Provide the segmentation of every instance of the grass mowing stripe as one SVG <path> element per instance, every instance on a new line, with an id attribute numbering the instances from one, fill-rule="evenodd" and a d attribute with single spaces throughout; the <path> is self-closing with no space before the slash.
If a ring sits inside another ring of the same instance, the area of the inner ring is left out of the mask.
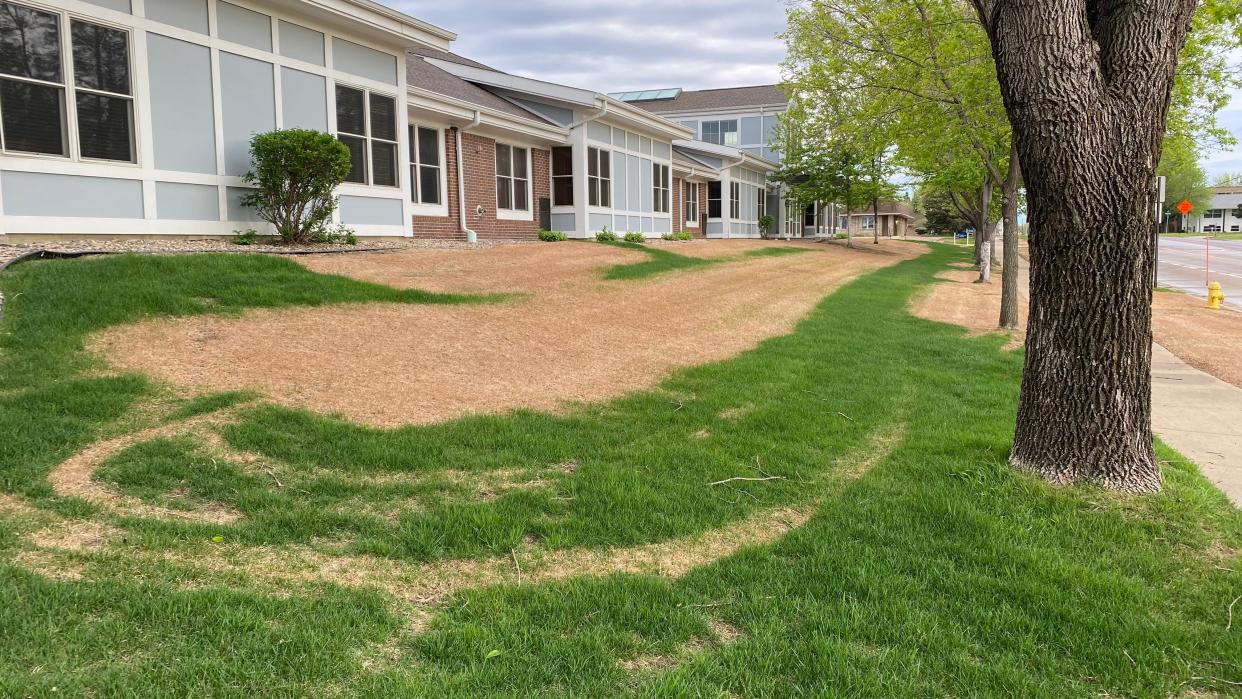
<path id="1" fill-rule="evenodd" d="M 710 258 L 701 258 L 683 255 L 658 247 L 653 247 L 635 243 L 617 242 L 608 244 L 626 249 L 642 251 L 648 255 L 648 259 L 642 262 L 612 265 L 603 271 L 603 278 L 607 280 L 639 280 L 678 270 L 703 268 L 750 258 L 776 257 L 812 251 L 808 248 L 794 247 L 768 247 L 750 250 L 738 255 Z"/>

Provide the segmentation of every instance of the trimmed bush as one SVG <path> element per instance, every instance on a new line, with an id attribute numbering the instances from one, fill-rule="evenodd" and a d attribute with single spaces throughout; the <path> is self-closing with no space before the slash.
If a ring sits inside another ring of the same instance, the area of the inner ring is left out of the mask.
<path id="1" fill-rule="evenodd" d="M 605 228 L 605 229 L 597 233 L 595 237 L 597 242 L 617 242 L 619 239 L 615 233 Z"/>
<path id="2" fill-rule="evenodd" d="M 666 233 L 662 234 L 661 239 L 668 241 L 688 241 L 693 240 L 693 234 L 689 231 L 681 231 L 674 233 Z"/>
<path id="3" fill-rule="evenodd" d="M 249 246 L 257 244 L 259 239 L 257 231 L 251 229 L 244 231 L 235 231 L 233 236 L 230 242 L 235 245 L 244 246 Z"/>
<path id="4" fill-rule="evenodd" d="M 641 233 L 633 232 L 627 232 L 624 237 L 624 241 L 632 243 L 644 243 L 646 239 Z"/>
<path id="5" fill-rule="evenodd" d="M 566 241 L 568 238 L 565 233 L 558 231 L 541 230 L 539 233 L 539 240 L 546 242 L 553 242 Z"/>
<path id="6" fill-rule="evenodd" d="M 294 244 L 312 242 L 316 237 L 324 234 L 338 203 L 333 191 L 349 176 L 351 160 L 349 149 L 332 135 L 311 130 L 291 129 L 258 134 L 251 139 L 252 169 L 242 178 L 257 188 L 243 197 L 241 203 L 255 210 L 259 218 L 272 224 L 283 242 Z"/>

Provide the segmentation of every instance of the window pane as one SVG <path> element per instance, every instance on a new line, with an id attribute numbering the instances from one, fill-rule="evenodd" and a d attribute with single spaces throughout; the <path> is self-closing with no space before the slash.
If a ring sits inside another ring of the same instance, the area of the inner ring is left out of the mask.
<path id="1" fill-rule="evenodd" d="M 567 176 L 572 175 L 573 171 L 572 147 L 554 147 L 552 150 L 552 174 L 555 176 Z"/>
<path id="2" fill-rule="evenodd" d="M 58 83 L 63 82 L 61 65 L 58 15 L 0 1 L 0 73 Z"/>
<path id="3" fill-rule="evenodd" d="M 63 89 L 7 80 L 0 80 L 0 109 L 2 113 L 4 144 L 7 150 L 33 153 L 63 155 L 67 154 L 64 125 Z"/>
<path id="4" fill-rule="evenodd" d="M 76 95 L 79 141 L 82 157 L 129 162 L 133 162 L 131 118 L 132 100 L 82 92 Z"/>
<path id="5" fill-rule="evenodd" d="M 600 206 L 605 207 L 611 207 L 611 181 L 606 179 L 600 180 Z"/>
<path id="6" fill-rule="evenodd" d="M 606 180 L 610 179 L 611 174 L 610 159 L 610 151 L 600 151 L 600 163 L 599 167 L 600 171 L 600 177 Z"/>
<path id="7" fill-rule="evenodd" d="M 72 24 L 72 35 L 75 84 L 80 87 L 127 95 L 131 95 L 128 52 L 128 34 L 123 31 L 75 21 Z"/>
<path id="8" fill-rule="evenodd" d="M 346 136 L 339 136 L 340 140 L 348 147 L 351 157 L 351 169 L 346 182 L 366 184 L 366 140 L 360 137 Z"/>
<path id="9" fill-rule="evenodd" d="M 508 146 L 497 144 L 496 147 L 497 171 L 497 175 L 506 177 L 511 176 L 512 172 L 511 159 L 511 150 Z"/>
<path id="10" fill-rule="evenodd" d="M 419 164 L 426 165 L 436 166 L 440 165 L 439 150 L 439 132 L 433 129 L 421 128 L 418 129 L 419 157 Z"/>
<path id="11" fill-rule="evenodd" d="M 362 91 L 342 86 L 336 86 L 337 128 L 338 132 L 365 136 L 365 97 Z"/>
<path id="12" fill-rule="evenodd" d="M 523 180 L 527 178 L 527 150 L 523 148 L 513 148 L 513 159 L 514 177 Z"/>
<path id="13" fill-rule="evenodd" d="M 529 210 L 527 190 L 528 183 L 524 180 L 516 179 L 513 181 L 514 189 L 514 204 L 513 208 L 516 210 L 525 211 Z"/>
<path id="14" fill-rule="evenodd" d="M 410 167 L 411 197 L 411 201 L 418 204 L 420 200 L 419 193 L 419 187 L 418 166 L 413 164 Z"/>
<path id="15" fill-rule="evenodd" d="M 599 196 L 598 192 L 600 181 L 596 178 L 591 178 L 588 182 L 588 202 L 589 206 L 599 206 Z"/>
<path id="16" fill-rule="evenodd" d="M 421 203 L 428 204 L 441 204 L 440 189 L 440 173 L 439 168 L 435 167 L 424 166 L 420 168 L 419 189 L 421 193 Z"/>
<path id="17" fill-rule="evenodd" d="M 573 181 L 572 177 L 556 177 L 553 181 L 553 204 L 556 206 L 572 206 L 574 203 L 573 190 Z"/>
<path id="18" fill-rule="evenodd" d="M 372 94 L 370 98 L 370 137 L 390 141 L 396 141 L 396 113 L 395 100 L 389 97 Z"/>
<path id="19" fill-rule="evenodd" d="M 498 209 L 512 209 L 512 203 L 510 179 L 506 177 L 497 177 L 497 205 Z"/>
<path id="20" fill-rule="evenodd" d="M 591 147 L 588 151 L 588 175 L 591 177 L 597 177 L 599 174 L 599 166 L 598 162 L 600 151 Z"/>
<path id="21" fill-rule="evenodd" d="M 381 186 L 397 186 L 398 182 L 397 168 L 398 168 L 397 148 L 396 144 L 373 141 L 371 146 L 372 152 L 373 184 Z"/>

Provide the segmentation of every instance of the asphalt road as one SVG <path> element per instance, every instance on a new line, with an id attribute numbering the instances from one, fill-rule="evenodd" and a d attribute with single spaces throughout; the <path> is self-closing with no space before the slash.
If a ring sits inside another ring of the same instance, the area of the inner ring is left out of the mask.
<path id="1" fill-rule="evenodd" d="M 1206 283 L 1208 279 L 1219 282 L 1226 297 L 1226 303 L 1242 310 L 1242 241 L 1210 241 L 1210 275 L 1207 271 L 1208 263 L 1204 238 L 1162 238 L 1160 242 L 1159 265 L 1159 286 L 1178 289 L 1206 299 Z"/>

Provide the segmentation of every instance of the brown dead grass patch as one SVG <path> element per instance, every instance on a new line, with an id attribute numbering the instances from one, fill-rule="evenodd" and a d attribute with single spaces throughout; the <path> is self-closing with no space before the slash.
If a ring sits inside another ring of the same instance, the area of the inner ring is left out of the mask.
<path id="1" fill-rule="evenodd" d="M 227 524 L 237 521 L 241 514 L 222 505 L 214 504 L 191 510 L 183 510 L 156 506 L 117 492 L 93 479 L 93 475 L 108 459 L 129 448 L 143 442 L 203 431 L 207 427 L 223 424 L 231 419 L 239 408 L 234 408 L 227 411 L 197 416 L 186 420 L 137 431 L 96 442 L 55 467 L 48 475 L 48 481 L 59 496 L 80 498 L 118 515 L 162 519 L 178 519 L 213 524 Z"/>
<path id="2" fill-rule="evenodd" d="M 14 563 L 31 572 L 49 579 L 64 582 L 71 582 L 80 580 L 84 577 L 86 569 L 86 563 L 57 552 L 45 550 L 27 550 L 18 553 L 13 559 Z"/>
<path id="3" fill-rule="evenodd" d="M 1210 310 L 1205 307 L 1205 300 L 1186 294 L 1171 292 L 1155 292 L 1153 300 L 1153 332 L 1156 341 L 1188 364 L 1242 389 L 1242 313 L 1230 309 Z"/>
<path id="4" fill-rule="evenodd" d="M 376 427 L 437 422 L 469 414 L 526 408 L 556 412 L 570 403 L 604 400 L 656 384 L 675 368 L 731 357 L 770 337 L 785 334 L 830 291 L 863 273 L 924 253 L 926 246 L 889 242 L 877 249 L 849 251 L 840 246 L 817 246 L 806 254 L 745 260 L 638 281 L 604 282 L 597 271 L 607 265 L 645 260 L 641 252 L 588 243 L 500 247 L 479 251 L 444 250 L 298 258 L 312 270 L 394 285 L 440 291 L 521 292 L 522 298 L 498 305 L 407 305 L 377 304 L 254 311 L 237 318 L 211 316 L 154 320 L 104 331 L 91 344 L 116 365 L 199 391 L 258 390 L 279 403 L 343 416 Z M 736 254 L 744 248 L 790 244 L 758 241 L 707 241 L 676 248 L 684 254 Z M 548 371 L 549 359 L 555 358 L 557 371 Z M 278 347 L 282 362 L 272 362 Z M 621 355 L 625 361 L 600 360 Z"/>
<path id="5" fill-rule="evenodd" d="M 1028 315 L 1028 304 L 1024 298 L 1019 300 L 1019 330 L 1013 331 L 1002 330 L 998 326 L 1001 303 L 1001 281 L 995 277 L 991 283 L 984 284 L 976 283 L 978 271 L 954 269 L 937 274 L 937 279 L 943 280 L 932 286 L 928 293 L 917 299 L 910 308 L 911 314 L 928 320 L 961 326 L 969 330 L 972 336 L 999 333 L 1008 335 L 1010 339 L 1005 347 L 1008 351 L 1023 346 Z"/>
<path id="6" fill-rule="evenodd" d="M 55 549 L 74 552 L 87 552 L 100 550 L 107 546 L 110 541 L 120 536 L 120 529 L 92 520 L 70 520 L 36 531 L 28 536 L 29 542 L 42 549 Z"/>

